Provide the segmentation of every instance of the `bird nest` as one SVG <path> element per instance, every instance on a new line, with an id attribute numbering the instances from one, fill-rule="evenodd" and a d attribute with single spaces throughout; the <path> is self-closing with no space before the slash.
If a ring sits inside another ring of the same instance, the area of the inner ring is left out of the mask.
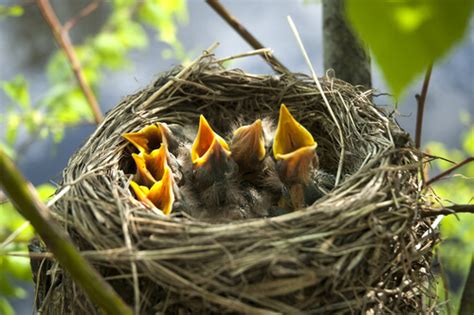
<path id="1" fill-rule="evenodd" d="M 227 70 L 210 54 L 206 53 L 187 67 L 174 69 L 160 77 L 148 87 L 126 98 L 111 111 L 92 136 L 69 161 L 52 212 L 84 255 L 111 284 L 127 303 L 144 314 L 153 313 L 243 313 L 247 314 L 300 313 L 426 313 L 434 303 L 429 290 L 431 251 L 437 239 L 433 236 L 426 237 L 431 221 L 419 214 L 426 204 L 419 180 L 419 156 L 409 138 L 392 117 L 373 104 L 371 92 L 328 76 L 319 79 L 325 99 L 313 79 L 303 74 L 255 75 L 237 69 Z M 281 102 L 289 107 L 297 120 L 309 130 L 317 141 L 320 168 L 335 177 L 336 186 L 312 205 L 283 215 L 215 223 L 197 219 L 184 212 L 175 211 L 168 217 L 152 211 L 137 200 L 129 188 L 132 146 L 121 136 L 157 122 L 164 122 L 182 125 L 196 125 L 202 113 L 218 133 L 228 137 L 232 125 L 264 117 L 276 120 Z M 44 262 L 39 271 L 37 286 L 37 307 L 47 313 L 96 313 L 97 309 L 55 262 Z"/>

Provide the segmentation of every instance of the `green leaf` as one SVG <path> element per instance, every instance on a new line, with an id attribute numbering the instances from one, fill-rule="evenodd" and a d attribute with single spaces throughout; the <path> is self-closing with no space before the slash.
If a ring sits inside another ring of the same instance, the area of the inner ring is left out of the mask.
<path id="1" fill-rule="evenodd" d="M 11 100 L 20 105 L 23 109 L 27 110 L 31 106 L 29 93 L 28 88 L 28 84 L 25 79 L 22 75 L 18 75 L 10 81 L 2 83 L 2 88 L 4 92 Z"/>
<path id="2" fill-rule="evenodd" d="M 6 298 L 0 296 L 0 314 L 7 315 L 14 315 L 15 313 L 12 307 Z"/>
<path id="3" fill-rule="evenodd" d="M 6 123 L 5 134 L 5 138 L 8 144 L 13 147 L 15 143 L 19 126 L 21 122 L 21 118 L 19 114 L 14 112 L 12 112 L 7 114 L 8 119 L 7 119 Z"/>
<path id="4" fill-rule="evenodd" d="M 19 5 L 14 5 L 10 6 L 0 5 L 0 17 L 2 16 L 6 16 L 17 17 L 23 15 L 24 11 L 23 7 Z"/>
<path id="5" fill-rule="evenodd" d="M 347 16 L 356 32 L 360 37 L 370 48 L 383 73 L 386 81 L 397 98 L 411 82 L 419 75 L 425 71 L 429 64 L 442 58 L 457 42 L 461 40 L 467 28 L 474 5 L 474 0 L 417 0 L 395 1 L 367 0 L 347 0 L 346 7 Z"/>
<path id="6" fill-rule="evenodd" d="M 56 187 L 50 184 L 46 183 L 44 184 L 42 184 L 36 187 L 36 189 L 42 201 L 45 202 L 55 193 L 56 189 Z"/>
<path id="7" fill-rule="evenodd" d="M 468 131 L 466 135 L 464 136 L 463 145 L 464 150 L 471 156 L 474 156 L 474 127 L 471 127 Z"/>

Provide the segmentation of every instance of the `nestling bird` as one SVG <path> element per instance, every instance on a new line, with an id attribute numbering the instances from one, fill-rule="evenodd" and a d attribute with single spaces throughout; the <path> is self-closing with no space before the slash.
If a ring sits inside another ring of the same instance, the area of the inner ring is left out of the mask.
<path id="1" fill-rule="evenodd" d="M 273 154 L 276 161 L 276 169 L 279 177 L 286 189 L 293 209 L 301 208 L 313 202 L 321 196 L 321 193 L 314 184 L 312 179 L 319 166 L 316 150 L 317 144 L 310 132 L 295 120 L 286 106 L 283 103 L 280 108 L 280 112 L 278 124 L 273 145 Z"/>
<path id="2" fill-rule="evenodd" d="M 238 164 L 240 173 L 244 174 L 248 173 L 252 173 L 261 169 L 261 162 L 264 160 L 266 153 L 264 132 L 263 130 L 262 119 L 257 119 L 253 124 L 240 127 L 233 132 L 233 136 L 230 147 L 232 159 Z"/>
<path id="3" fill-rule="evenodd" d="M 130 184 L 138 200 L 139 200 L 148 206 L 152 208 L 156 207 L 162 211 L 165 215 L 169 215 L 171 213 L 173 205 L 175 199 L 173 179 L 170 167 L 165 163 L 162 171 L 163 175 L 160 180 L 156 182 L 149 189 L 149 187 L 137 184 L 133 179 Z"/>
<path id="4" fill-rule="evenodd" d="M 122 136 L 135 146 L 140 152 L 144 152 L 149 153 L 154 150 L 159 148 L 162 143 L 167 144 L 168 150 L 175 154 L 175 152 L 179 144 L 178 140 L 176 138 L 172 133 L 170 127 L 165 123 L 160 122 L 144 127 L 139 132 L 126 133 Z"/>
<path id="5" fill-rule="evenodd" d="M 238 174 L 238 165 L 231 157 L 230 147 L 224 139 L 213 131 L 206 119 L 201 115 L 200 117 L 199 126 L 196 137 L 189 151 L 187 156 L 183 153 L 183 163 L 186 182 L 191 184 L 180 187 L 181 193 L 183 196 L 183 208 L 193 216 L 214 221 L 220 221 L 232 219 L 241 219 L 246 217 L 250 214 L 246 209 L 248 205 L 248 201 L 244 197 L 239 181 Z"/>
<path id="6" fill-rule="evenodd" d="M 237 128 L 233 133 L 231 145 L 231 156 L 239 167 L 239 177 L 244 188 L 244 194 L 252 206 L 250 208 L 254 214 L 260 217 L 268 215 L 269 210 L 276 201 L 276 199 L 281 190 L 281 183 L 279 179 L 276 175 L 274 162 L 268 153 L 267 146 L 268 148 L 270 143 L 268 135 L 272 135 L 272 125 L 269 119 L 257 119 L 254 123 Z"/>
<path id="7" fill-rule="evenodd" d="M 159 148 L 152 151 L 149 154 L 144 151 L 137 154 L 133 153 L 132 156 L 135 162 L 137 168 L 137 172 L 134 178 L 135 181 L 143 185 L 150 187 L 157 181 L 162 178 L 165 167 L 165 164 L 167 164 L 167 148 L 166 144 L 161 144 Z"/>

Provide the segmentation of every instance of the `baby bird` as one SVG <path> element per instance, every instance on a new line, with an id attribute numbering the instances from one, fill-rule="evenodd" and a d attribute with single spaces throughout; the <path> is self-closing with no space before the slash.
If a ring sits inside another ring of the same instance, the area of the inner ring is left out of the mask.
<path id="1" fill-rule="evenodd" d="M 165 215 L 169 215 L 171 213 L 175 199 L 173 179 L 170 167 L 165 163 L 163 171 L 161 170 L 163 175 L 159 181 L 156 181 L 149 189 L 147 186 L 141 185 L 132 180 L 130 184 L 138 200 L 139 200 L 151 208 L 157 208 L 161 210 Z"/>
<path id="2" fill-rule="evenodd" d="M 150 187 L 161 178 L 163 177 L 163 173 L 165 168 L 165 164 L 167 164 L 167 145 L 162 143 L 159 149 L 152 150 L 149 154 L 144 151 L 137 154 L 133 153 L 132 156 L 135 162 L 137 168 L 137 172 L 134 178 L 135 181 L 147 186 Z"/>
<path id="3" fill-rule="evenodd" d="M 169 150 L 174 154 L 179 144 L 178 140 L 173 135 L 168 125 L 164 123 L 159 122 L 145 127 L 138 132 L 128 133 L 123 134 L 123 137 L 135 146 L 140 152 L 144 152 L 149 153 L 154 150 L 159 148 L 162 143 L 166 144 Z"/>
<path id="4" fill-rule="evenodd" d="M 271 174 L 274 174 L 274 163 L 269 155 L 267 149 L 268 140 L 266 131 L 271 129 L 269 120 L 265 120 L 257 119 L 254 123 L 237 128 L 233 133 L 233 137 L 230 145 L 232 158 L 239 165 L 239 176 L 243 189 L 244 195 L 249 202 L 252 213 L 259 217 L 267 216 L 272 204 L 276 203 L 275 197 L 281 190 L 281 184 L 278 178 L 272 181 Z"/>
<path id="5" fill-rule="evenodd" d="M 239 184 L 238 176 L 238 165 L 231 157 L 230 147 L 224 139 L 213 131 L 206 119 L 201 115 L 197 134 L 190 150 L 190 165 L 185 170 L 186 183 L 190 182 L 192 186 L 181 187 L 181 191 L 183 195 L 183 206 L 194 216 L 214 221 L 218 221 L 240 219 L 247 217 L 246 206 L 246 201 Z"/>
<path id="6" fill-rule="evenodd" d="M 149 154 L 155 150 L 160 148 L 162 144 L 166 145 L 166 157 L 168 165 L 171 168 L 174 180 L 177 184 L 181 184 L 183 179 L 182 168 L 179 161 L 176 157 L 179 153 L 179 149 L 186 140 L 182 139 L 184 135 L 178 125 L 173 124 L 169 125 L 165 123 L 160 122 L 144 127 L 140 131 L 132 133 L 126 133 L 121 135 L 127 140 L 135 146 L 138 150 L 139 154 L 135 156 L 132 154 L 138 168 L 140 164 L 137 161 L 139 155 L 143 155 L 139 158 L 149 159 L 147 160 L 153 159 L 153 157 L 146 157 L 146 154 Z M 149 180 L 146 184 L 150 184 Z"/>
<path id="7" fill-rule="evenodd" d="M 176 187 L 171 169 L 168 165 L 167 160 L 168 158 L 167 145 L 162 142 L 159 148 L 152 151 L 149 154 L 144 151 L 137 154 L 131 154 L 137 167 L 137 171 L 130 185 L 136 196 L 140 201 L 152 209 L 157 208 L 167 215 L 171 212 L 175 198 Z"/>
<path id="8" fill-rule="evenodd" d="M 281 181 L 284 185 L 286 189 L 283 191 L 283 195 L 287 194 L 291 203 L 291 208 L 296 209 L 301 208 L 312 203 L 322 196 L 322 192 L 314 185 L 313 178 L 319 166 L 316 150 L 317 144 L 310 132 L 295 120 L 286 106 L 283 103 L 280 108 L 280 112 L 278 124 L 273 144 L 273 154 L 276 161 L 276 170 Z M 284 195 L 282 201 L 285 202 Z"/>

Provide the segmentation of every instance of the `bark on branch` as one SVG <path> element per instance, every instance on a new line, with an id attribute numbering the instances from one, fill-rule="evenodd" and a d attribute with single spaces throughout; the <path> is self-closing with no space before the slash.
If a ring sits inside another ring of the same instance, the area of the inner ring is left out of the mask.
<path id="1" fill-rule="evenodd" d="M 44 18 L 50 27 L 56 41 L 66 55 L 78 83 L 91 109 L 96 123 L 98 124 L 104 119 L 98 103 L 91 88 L 87 82 L 84 75 L 78 58 L 75 52 L 68 33 L 67 30 L 72 26 L 63 27 L 50 4 L 49 0 L 36 0 L 39 8 Z"/>
<path id="2" fill-rule="evenodd" d="M 255 38 L 234 16 L 230 14 L 222 4 L 217 0 L 206 0 L 209 6 L 231 26 L 250 46 L 257 50 L 260 49 L 265 48 L 262 43 Z M 277 58 L 270 54 L 261 55 L 267 62 L 267 56 L 274 70 L 280 73 L 289 72 L 288 70 Z"/>

